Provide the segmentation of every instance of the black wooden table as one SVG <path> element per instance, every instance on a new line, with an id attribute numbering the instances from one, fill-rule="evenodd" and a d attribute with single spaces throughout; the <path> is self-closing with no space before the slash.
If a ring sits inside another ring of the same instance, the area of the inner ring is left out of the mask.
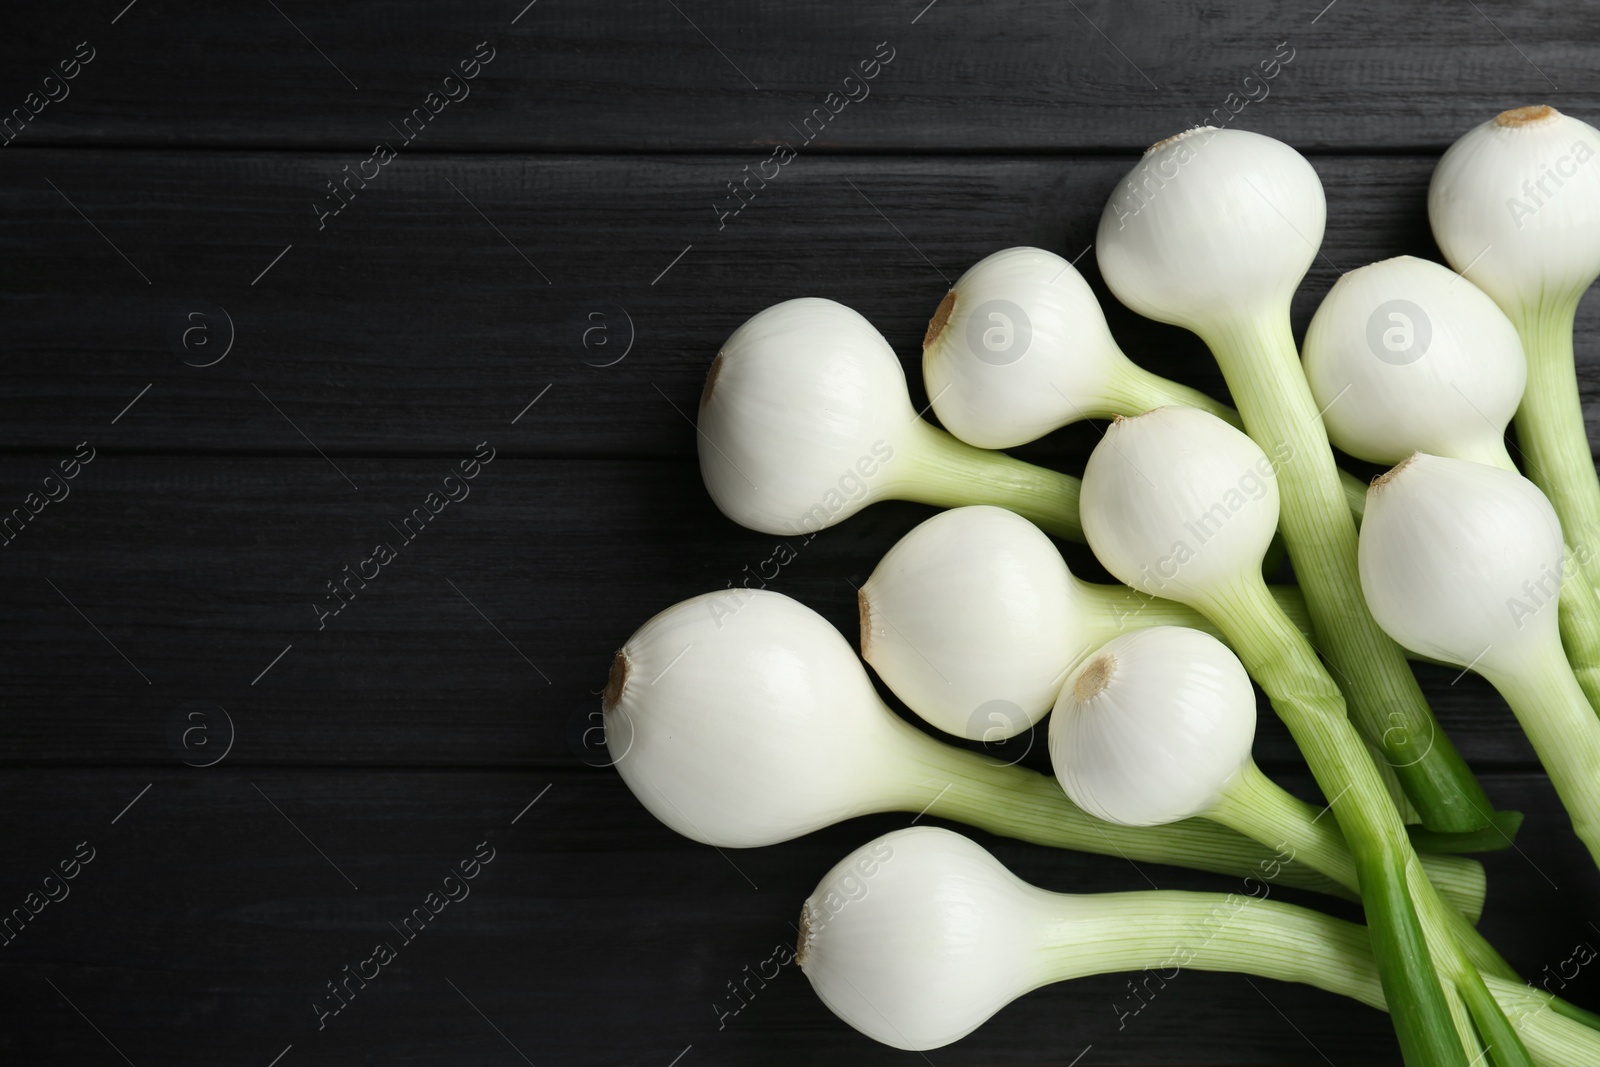
<path id="1" fill-rule="evenodd" d="M 986 252 L 1025 242 L 1080 256 L 1110 188 L 1147 142 L 1219 115 L 1307 152 L 1328 189 L 1329 235 L 1295 305 L 1300 329 L 1338 272 L 1402 252 L 1433 257 L 1423 198 L 1434 159 L 1459 133 L 1508 106 L 1545 101 L 1592 121 L 1600 114 L 1600 8 L 1560 3 L 1180 3 L 1031 0 L 868 3 L 516 0 L 499 3 L 99 0 L 8 11 L 0 38 L 0 308 L 0 506 L 5 619 L 0 709 L 0 915 L 27 910 L 0 938 L 0 1062 L 8 1064 L 713 1064 L 782 1063 L 1379 1064 L 1397 1059 L 1385 1017 L 1307 988 L 1188 972 L 1129 1018 L 1124 975 L 1085 980 L 1029 995 L 968 1040 L 924 1058 L 875 1047 L 828 1014 L 793 966 L 758 984 L 806 894 L 836 858 L 906 817 L 862 819 L 783 846 L 720 855 L 656 825 L 601 760 L 592 729 L 610 654 L 647 616 L 678 599 L 744 579 L 775 542 L 724 520 L 700 487 L 691 422 L 706 365 L 727 332 L 768 303 L 805 294 L 844 300 L 878 324 L 905 360 L 919 405 L 918 337 L 949 281 Z M 1517 850 L 1491 855 L 1487 932 L 1528 976 L 1546 977 L 1600 933 L 1599 884 L 1506 709 L 1478 678 L 1424 668 L 1426 692 L 1498 804 L 1529 813 Z M 855 583 L 927 509 L 884 504 L 815 539 L 771 582 L 853 631 Z M 1223 879 L 979 838 L 1023 876 L 1056 889 L 1231 888 Z M 1117 335 L 1143 364 L 1221 395 L 1219 376 L 1194 338 L 1127 314 L 1100 289 Z M 1271 774 L 1309 789 L 1286 734 L 1266 717 L 1257 755 Z M 1095 435 L 1084 427 L 1020 452 L 1076 471 Z M 1595 398 L 1600 299 L 1579 315 L 1585 397 Z M 434 493 L 454 496 L 407 540 L 396 528 Z M 1600 978 L 1584 972 L 1567 992 L 1600 1007 Z M 400 546 L 374 577 L 368 560 L 379 541 Z M 792 157 L 747 184 L 783 141 Z"/>

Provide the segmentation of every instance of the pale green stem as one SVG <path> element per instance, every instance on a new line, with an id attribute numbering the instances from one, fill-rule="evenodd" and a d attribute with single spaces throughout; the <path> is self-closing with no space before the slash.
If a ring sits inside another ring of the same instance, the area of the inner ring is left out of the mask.
<path id="1" fill-rule="evenodd" d="M 1075 542 L 1084 543 L 1078 505 L 1081 482 L 1075 477 L 1027 463 L 1000 452 L 973 447 L 919 419 L 915 419 L 906 431 L 904 462 L 899 465 L 889 491 L 892 496 L 945 508 L 984 504 L 1006 508 L 1031 521 L 1046 532 Z"/>
<path id="2" fill-rule="evenodd" d="M 1600 1049 L 1595 1030 L 1562 1014 L 1563 1009 L 1557 1006 L 1557 997 L 1522 983 L 1486 976 L 1486 985 L 1540 1067 L 1600 1067 Z"/>
<path id="3" fill-rule="evenodd" d="M 897 803 L 880 810 L 904 810 L 964 823 L 996 834 L 1047 846 L 1121 857 L 1129 861 L 1168 864 L 1243 878 L 1262 878 L 1274 858 L 1271 850 L 1226 828 L 1198 818 L 1158 827 L 1124 827 L 1106 823 L 1085 813 L 1066 797 L 1055 778 L 941 742 L 897 718 L 911 757 L 906 780 L 911 783 Z M 1310 867 L 1288 866 L 1276 877 L 1275 883 L 1351 899 L 1351 893 Z M 1469 870 L 1460 890 L 1469 897 L 1475 893 Z"/>
<path id="4" fill-rule="evenodd" d="M 1079 478 L 1022 461 L 1002 452 L 974 447 L 918 418 L 906 429 L 904 458 L 885 490 L 889 496 L 945 508 L 986 504 L 1010 509 L 1054 536 L 1079 543 L 1085 543 L 1079 513 L 1081 482 Z M 1224 406 L 1209 400 L 1211 412 L 1237 424 L 1237 415 Z M 1171 397 L 1193 393 L 1195 398 L 1205 398 L 1203 394 L 1169 382 L 1167 386 Z M 1358 517 L 1364 506 L 1364 489 L 1346 502 Z M 1348 483 L 1360 484 L 1355 478 L 1341 473 Z M 1184 406 L 1202 406 L 1197 401 Z M 1151 375 L 1154 382 L 1166 381 Z M 1179 402 L 1173 398 L 1161 403 Z"/>
<path id="5" fill-rule="evenodd" d="M 1311 985 L 1381 1008 L 1385 1003 L 1366 928 L 1309 909 L 1247 895 L 1156 890 L 1087 895 L 1040 892 L 1050 915 L 1037 949 L 1044 958 L 1045 981 L 1064 981 L 1097 974 L 1146 971 L 1159 985 L 1175 980 L 1182 969 L 1234 972 Z"/>
<path id="6" fill-rule="evenodd" d="M 1346 504 L 1358 529 L 1364 516 L 1368 483 L 1341 469 L 1338 473 Z"/>
<path id="7" fill-rule="evenodd" d="M 1132 417 L 1163 406 L 1185 406 L 1207 412 L 1240 429 L 1245 428 L 1242 419 L 1235 409 L 1219 402 L 1202 392 L 1150 373 L 1135 365 L 1136 376 L 1117 385 L 1108 398 L 1108 410 L 1094 414 Z M 1338 474 L 1351 515 L 1358 526 L 1365 512 L 1367 482 L 1340 468 Z"/>
<path id="8" fill-rule="evenodd" d="M 1512 315 L 1527 354 L 1528 378 L 1522 401 L 1515 419 L 1519 447 L 1524 458 L 1527 476 L 1546 494 L 1560 519 L 1567 547 L 1568 572 L 1563 583 L 1559 614 L 1563 646 L 1590 707 L 1600 712 L 1600 489 L 1577 386 L 1573 348 L 1573 321 L 1580 293 L 1556 296 Z"/>
<path id="9" fill-rule="evenodd" d="M 1106 399 L 1108 404 L 1107 414 L 1132 417 L 1163 406 L 1183 406 L 1207 412 L 1237 427 L 1242 425 L 1236 410 L 1200 391 L 1154 374 L 1131 362 L 1125 366 L 1131 369 L 1112 386 Z"/>
<path id="10" fill-rule="evenodd" d="M 1483 1006 L 1472 996 L 1480 980 L 1462 945 L 1452 935 L 1448 909 L 1424 877 L 1410 877 L 1422 869 L 1403 826 L 1361 739 L 1345 713 L 1344 699 L 1309 645 L 1277 611 L 1261 580 L 1245 573 L 1233 587 L 1215 589 L 1203 608 L 1225 633 L 1252 677 L 1262 686 L 1305 757 L 1336 818 L 1358 873 L 1359 887 L 1388 998 L 1405 1009 L 1395 1012 L 1396 1029 L 1409 1058 L 1421 1063 L 1464 1063 L 1465 1057 L 1453 1024 L 1447 983 L 1477 1011 Z M 1502 1048 L 1492 1062 L 1517 1063 L 1516 1048 Z M 1504 1028 L 1504 1019 L 1477 1018 L 1481 1027 Z"/>
<path id="11" fill-rule="evenodd" d="M 1306 863 L 1348 888 L 1355 889 L 1358 885 L 1357 869 L 1338 827 L 1331 805 L 1319 810 L 1293 797 L 1273 782 L 1251 760 L 1228 784 L 1222 798 L 1208 815 L 1220 823 L 1287 854 L 1289 860 Z"/>
<path id="12" fill-rule="evenodd" d="M 1476 441 L 1470 446 L 1459 446 L 1452 449 L 1448 455 L 1452 458 L 1480 464 L 1518 473 L 1520 472 L 1505 445 L 1504 437 L 1500 436 Z"/>
<path id="13" fill-rule="evenodd" d="M 1075 588 L 1095 647 L 1125 632 L 1161 626 L 1182 626 L 1201 630 L 1221 639 L 1222 635 L 1206 616 L 1195 608 L 1170 600 L 1149 595 L 1120 584 L 1108 584 L 1077 581 Z M 1281 610 L 1304 635 L 1310 635 L 1309 615 L 1303 597 L 1295 586 L 1272 585 L 1268 589 Z"/>
<path id="14" fill-rule="evenodd" d="M 1511 674 L 1488 669 L 1482 672 L 1506 699 L 1544 767 L 1571 820 L 1574 831 L 1600 865 L 1600 718 L 1596 717 L 1567 662 L 1552 642 L 1541 647 Z"/>
<path id="15" fill-rule="evenodd" d="M 1405 791 L 1398 775 L 1382 750 L 1363 735 L 1363 741 L 1391 799 L 1402 819 L 1408 825 L 1419 824 L 1421 820 Z"/>
<path id="16" fill-rule="evenodd" d="M 1165 625 L 1185 626 L 1201 630 L 1221 639 L 1221 632 L 1198 610 L 1164 598 L 1155 597 L 1116 583 L 1094 583 L 1079 581 L 1076 587 L 1095 641 L 1102 643 L 1125 632 Z M 1309 641 L 1313 636 L 1310 613 L 1303 595 L 1296 585 L 1273 584 L 1268 587 L 1272 597 L 1282 612 Z M 1369 743 L 1382 772 L 1398 786 L 1398 776 L 1383 758 L 1381 749 Z M 1420 821 L 1401 792 L 1395 801 L 1410 822 Z M 1408 652 L 1407 657 L 1415 661 L 1447 666 L 1443 661 Z"/>
<path id="17" fill-rule="evenodd" d="M 1100 974 L 1133 972 L 1129 996 L 1112 1003 L 1113 1012 L 1121 1023 L 1178 977 L 1183 969 L 1229 972 L 1309 985 L 1387 1011 L 1387 1005 L 1367 928 L 1300 907 L 1244 895 L 1151 891 L 1084 896 L 1040 892 L 1051 916 L 1039 949 L 1041 984 Z M 1539 1067 L 1597 1067 L 1600 1063 L 1600 1035 L 1558 1013 L 1553 997 L 1517 982 L 1491 977 L 1485 983 Z"/>
<path id="18" fill-rule="evenodd" d="M 1330 805 L 1319 808 L 1293 797 L 1266 776 L 1252 761 L 1230 782 L 1220 802 L 1208 815 L 1218 822 L 1318 870 L 1348 888 L 1358 889 L 1358 870 Z M 1514 980 L 1518 975 L 1472 927 L 1482 911 L 1460 907 L 1434 879 L 1438 860 L 1457 857 L 1420 857 L 1425 874 L 1448 906 L 1439 918 L 1461 945 L 1475 967 Z"/>
<path id="19" fill-rule="evenodd" d="M 1277 466 L 1281 530 L 1311 612 L 1318 650 L 1325 656 L 1348 702 L 1348 713 L 1365 737 L 1384 751 L 1426 825 L 1434 830 L 1469 831 L 1486 825 L 1492 805 L 1432 715 L 1400 648 L 1377 625 L 1366 608 L 1359 583 L 1356 532 L 1319 411 L 1303 375 L 1285 307 L 1278 313 L 1227 324 L 1202 335 L 1215 355 L 1251 435 Z M 1415 754 L 1425 742 L 1424 756 Z"/>

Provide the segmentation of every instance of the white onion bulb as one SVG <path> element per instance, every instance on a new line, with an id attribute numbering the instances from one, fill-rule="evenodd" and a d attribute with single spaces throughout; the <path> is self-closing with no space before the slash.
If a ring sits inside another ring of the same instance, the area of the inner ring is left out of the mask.
<path id="1" fill-rule="evenodd" d="M 862 656 L 916 715 L 945 732 L 988 744 L 1012 737 L 1042 720 L 1050 712 L 1068 672 L 1089 652 L 1120 633 L 1166 625 L 1213 629 L 1204 616 L 1191 607 L 1138 593 L 1122 585 L 1084 582 L 1073 575 L 1051 541 L 1033 525 L 1004 509 L 976 506 L 942 512 L 908 532 L 885 556 L 859 591 Z M 1303 601 L 1295 587 L 1270 589 L 1275 600 L 1303 631 L 1310 630 Z"/>
<path id="2" fill-rule="evenodd" d="M 875 1041 L 901 1049 L 933 1049 L 950 1043 L 970 1033 L 1013 999 L 1051 980 L 1047 957 L 1039 951 L 1053 910 L 1053 895 L 1022 882 L 981 847 L 958 834 L 931 827 L 914 827 L 887 835 L 847 856 L 824 877 L 802 908 L 797 960 L 820 998 L 835 1014 Z"/>
<path id="3" fill-rule="evenodd" d="M 703 481 L 716 504 L 727 516 L 749 528 L 775 534 L 813 533 L 853 515 L 874 500 L 894 497 L 907 443 L 920 423 L 910 402 L 903 369 L 890 346 L 866 319 L 846 306 L 818 297 L 780 302 L 750 318 L 725 341 L 708 375 L 700 403 L 698 446 Z"/>
<path id="4" fill-rule="evenodd" d="M 702 477 L 716 505 L 731 519 L 750 528 L 780 535 L 813 534 L 882 499 L 906 499 L 943 507 L 983 503 L 1007 506 L 1060 536 L 1078 538 L 1077 479 L 964 443 L 922 420 L 912 408 L 903 369 L 889 344 L 865 318 L 843 305 L 823 298 L 786 300 L 755 315 L 729 337 L 710 368 L 700 402 L 698 446 Z"/>
<path id="5" fill-rule="evenodd" d="M 1600 131 L 1580 120 L 1543 105 L 1509 110 L 1471 130 L 1448 149 L 1437 165 L 1429 189 L 1428 209 L 1434 235 L 1449 263 L 1489 294 L 1514 319 L 1578 298 L 1600 274 Z"/>
<path id="6" fill-rule="evenodd" d="M 651 618 L 616 655 L 602 701 L 606 741 L 614 765 L 637 798 L 666 826 L 695 840 L 721 847 L 751 847 L 778 843 L 857 815 L 898 810 L 951 819 L 1037 844 L 1189 866 L 1240 876 L 1257 873 L 1271 854 L 1238 834 L 1198 820 L 1147 829 L 1108 826 L 1072 805 L 1053 778 L 940 742 L 893 713 L 877 695 L 863 667 L 839 633 L 821 616 L 788 597 L 769 591 L 721 590 L 684 601 Z M 1336 884 L 1310 867 L 1283 869 L 1278 881 L 1337 894 Z"/>
<path id="7" fill-rule="evenodd" d="M 954 832 L 916 825 L 881 837 L 851 852 L 824 876 L 801 910 L 796 960 L 819 997 L 838 1017 L 881 1044 L 904 1050 L 927 1050 L 947 1045 L 971 1033 L 1013 1000 L 1044 985 L 1099 974 L 1144 971 L 1142 987 L 1156 993 L 1182 969 L 1236 972 L 1315 986 L 1382 1009 L 1385 1001 L 1366 928 L 1308 909 L 1239 893 L 1149 891 L 1091 894 L 1054 893 L 1025 883 L 979 845 Z M 1485 976 L 1542 1067 L 1587 1063 L 1594 1032 L 1547 1009 L 1524 984 Z"/>
<path id="8" fill-rule="evenodd" d="M 1098 560 L 1122 582 L 1147 593 L 1188 603 L 1205 599 L 1256 571 L 1277 527 L 1279 500 L 1274 464 L 1292 460 L 1292 452 L 1270 459 L 1248 436 L 1211 415 L 1188 408 L 1168 407 L 1112 423 L 1093 451 L 1085 469 L 1081 507 L 1085 533 Z"/>
<path id="9" fill-rule="evenodd" d="M 1131 362 L 1116 344 L 1094 292 L 1073 265 L 1056 254 L 1034 247 L 1014 247 L 992 254 L 969 268 L 947 293 L 930 322 L 923 343 L 923 376 L 933 408 L 942 424 L 959 439 L 984 448 L 1007 448 L 1033 441 L 1062 426 L 1082 420 L 1132 414 L 1170 403 L 1189 403 L 1220 414 L 1229 410 L 1203 394 L 1149 373 Z"/>
<path id="10" fill-rule="evenodd" d="M 1198 630 L 1181 627 L 1157 627 L 1120 636 L 1104 645 L 1074 671 L 1062 688 L 1051 719 L 1049 742 L 1052 763 L 1065 792 L 1083 809 L 1107 821 L 1131 826 L 1155 826 L 1211 812 L 1250 762 L 1256 726 L 1256 702 L 1250 678 L 1236 656 L 1218 640 Z"/>
<path id="11" fill-rule="evenodd" d="M 1356 458 L 1391 466 L 1417 451 L 1511 467 L 1503 435 L 1522 398 L 1528 368 L 1516 328 L 1489 296 L 1447 267 L 1404 255 L 1345 273 L 1328 293 L 1312 319 L 1302 347 L 1305 373 L 1332 444 Z"/>
<path id="12" fill-rule="evenodd" d="M 1543 105 L 1510 109 L 1465 134 L 1441 157 L 1429 189 L 1429 213 L 1434 235 L 1449 262 L 1491 296 L 1517 326 L 1527 359 L 1527 383 L 1515 420 L 1518 445 L 1528 475 L 1546 495 L 1560 519 L 1575 568 L 1560 606 L 1560 629 L 1565 652 L 1590 705 L 1600 712 L 1600 554 L 1593 549 L 1600 531 L 1600 495 L 1574 353 L 1574 321 L 1579 304 L 1600 271 L 1600 130 Z"/>
<path id="13" fill-rule="evenodd" d="M 1360 536 L 1359 559 L 1362 587 L 1375 620 L 1399 643 L 1424 655 L 1484 672 L 1515 671 L 1530 658 L 1559 642 L 1556 605 L 1561 585 L 1563 547 L 1560 523 L 1547 500 L 1531 482 L 1514 472 L 1465 461 L 1418 453 L 1373 483 Z"/>
<path id="14" fill-rule="evenodd" d="M 1418 454 L 1374 482 L 1360 539 L 1361 583 L 1375 618 L 1400 644 L 1478 672 L 1498 688 L 1518 719 L 1593 859 L 1600 864 L 1600 724 L 1565 655 L 1558 626 L 1558 607 L 1562 599 L 1562 529 L 1553 507 L 1532 483 L 1515 472 L 1463 461 Z M 1575 595 L 1590 595 L 1581 585 Z"/>
<path id="15" fill-rule="evenodd" d="M 915 760 L 920 742 L 935 744 L 885 707 L 847 641 L 824 618 L 795 600 L 769 591 L 724 590 L 701 595 L 668 608 L 644 624 L 616 655 L 603 701 L 606 738 L 612 761 L 635 795 L 663 823 L 694 840 L 733 848 L 777 843 L 866 812 L 892 810 L 921 795 L 918 784 L 929 775 Z"/>
<path id="16" fill-rule="evenodd" d="M 862 656 L 915 713 L 943 731 L 974 740 L 997 741 L 1024 731 L 1046 715 L 1073 660 L 1093 646 L 1094 632 L 1083 615 L 1079 586 L 1049 538 L 1027 521 L 998 507 L 968 507 L 943 512 L 915 527 L 885 555 L 859 592 Z"/>
<path id="17" fill-rule="evenodd" d="M 1011 1001 L 1046 984 L 1097 974 L 1144 970 L 1169 981 L 1183 968 L 1240 972 L 1310 984 L 1381 1007 L 1384 1001 L 1365 928 L 1303 908 L 1239 894 L 1150 891 L 1097 894 L 1053 893 L 1025 883 L 981 847 L 956 833 L 932 827 L 912 827 L 882 836 L 846 856 L 821 881 L 802 907 L 796 959 L 820 999 L 840 1018 L 877 1042 L 900 1049 L 925 1050 L 947 1045 L 971 1033 Z"/>
<path id="18" fill-rule="evenodd" d="M 1188 328 L 1210 341 L 1215 329 L 1284 310 L 1317 253 L 1326 223 L 1326 201 L 1316 172 L 1303 156 L 1281 141 L 1242 130 L 1201 127 L 1178 134 L 1151 147 L 1113 193 L 1100 219 L 1095 250 L 1104 280 L 1118 299 L 1143 316 Z"/>

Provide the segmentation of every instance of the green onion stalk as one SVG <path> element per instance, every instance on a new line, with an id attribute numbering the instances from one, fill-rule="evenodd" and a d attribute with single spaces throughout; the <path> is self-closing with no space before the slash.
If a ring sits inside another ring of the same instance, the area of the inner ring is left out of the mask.
<path id="1" fill-rule="evenodd" d="M 1090 814 L 1125 828 L 1160 826 L 1198 817 L 1214 821 L 1285 854 L 1285 862 L 1303 863 L 1331 877 L 1351 892 L 1359 892 L 1359 869 L 1329 804 L 1319 808 L 1294 796 L 1272 781 L 1253 760 L 1257 721 L 1256 697 L 1251 677 L 1239 657 L 1214 635 L 1187 626 L 1161 626 L 1119 635 L 1080 660 L 1060 686 L 1048 727 L 1052 769 L 1067 796 Z M 1470 919 L 1451 907 L 1444 920 L 1474 955 L 1474 963 L 1505 977 L 1516 973 L 1477 935 Z"/>
<path id="2" fill-rule="evenodd" d="M 1030 443 L 1063 426 L 1083 421 L 1134 416 L 1161 406 L 1186 406 L 1205 411 L 1242 428 L 1239 412 L 1196 389 L 1152 374 L 1129 359 L 1112 335 L 1096 294 L 1071 262 L 1045 249 L 1023 246 L 996 251 L 967 269 L 945 294 L 927 325 L 922 344 L 922 375 L 931 406 L 943 427 L 966 443 L 986 449 L 1007 449 Z M 1341 470 L 1339 475 L 1354 517 L 1365 507 L 1365 482 Z"/>
<path id="3" fill-rule="evenodd" d="M 1359 551 L 1363 589 L 1376 619 L 1398 642 L 1484 676 L 1499 690 L 1524 730 L 1570 817 L 1573 830 L 1600 863 L 1600 725 L 1563 652 L 1558 617 L 1563 528 L 1548 499 L 1522 474 L 1478 463 L 1417 453 L 1374 481 Z"/>
<path id="4" fill-rule="evenodd" d="M 1474 935 L 1469 937 L 1426 879 L 1400 816 L 1345 709 L 1345 698 L 1311 645 L 1278 609 L 1260 575 L 1260 560 L 1279 518 L 1279 500 L 1271 460 L 1250 438 L 1209 415 L 1180 408 L 1166 408 L 1112 425 L 1086 465 L 1083 496 L 1085 532 L 1099 560 L 1122 581 L 1192 605 L 1210 618 L 1269 699 L 1306 759 L 1347 844 L 1400 1043 L 1410 1064 L 1463 1067 L 1484 1049 L 1490 1063 L 1508 1066 L 1530 1062 L 1509 1024 L 1483 985 L 1482 972 L 1509 974 L 1509 969 Z"/>
<path id="5" fill-rule="evenodd" d="M 1253 676 L 1261 684 L 1313 769 L 1324 768 L 1318 779 L 1350 850 L 1352 869 L 1340 869 L 1337 853 L 1319 855 L 1319 868 L 1347 878 L 1356 872 L 1376 952 L 1432 960 L 1462 999 L 1485 1044 L 1502 1043 L 1490 1049 L 1491 1063 L 1518 1063 L 1516 1039 L 1483 984 L 1481 972 L 1514 980 L 1516 976 L 1481 938 L 1438 898 L 1433 886 L 1413 869 L 1417 859 L 1404 827 L 1370 765 L 1345 712 L 1340 691 L 1311 648 L 1286 619 L 1266 608 L 1271 604 L 1247 581 L 1231 595 L 1221 597 L 1207 609 Z"/>
<path id="6" fill-rule="evenodd" d="M 1558 611 L 1562 643 L 1577 680 L 1591 708 L 1600 712 L 1600 491 L 1576 385 L 1572 329 L 1577 300 L 1562 300 L 1554 310 L 1537 307 L 1517 323 L 1529 360 L 1529 382 L 1514 422 L 1529 478 L 1546 494 L 1559 516 L 1566 541 L 1567 564 Z"/>
<path id="7" fill-rule="evenodd" d="M 1600 273 L 1600 171 L 1592 161 L 1600 147 L 1600 130 L 1553 108 L 1541 105 L 1510 109 L 1466 133 L 1441 157 L 1429 188 L 1429 214 L 1433 232 L 1449 263 L 1496 301 L 1519 331 L 1527 361 L 1527 384 L 1514 423 L 1526 475 L 1546 494 L 1560 519 L 1567 548 L 1567 567 L 1559 608 L 1562 643 L 1590 707 L 1600 712 L 1600 491 L 1576 380 L 1573 340 L 1574 317 L 1581 298 Z"/>
<path id="8" fill-rule="evenodd" d="M 1366 738 L 1383 752 L 1427 828 L 1438 831 L 1471 832 L 1491 824 L 1492 804 L 1434 718 L 1400 649 L 1373 621 L 1361 596 L 1356 560 L 1356 530 L 1323 425 L 1301 368 L 1289 321 L 1289 300 L 1317 254 L 1325 223 L 1326 204 L 1316 172 L 1304 158 L 1281 142 L 1243 131 L 1199 128 L 1154 145 L 1109 199 L 1095 244 L 1101 270 L 1113 293 L 1138 313 L 1192 330 L 1211 348 L 1250 436 L 1271 456 L 1282 499 L 1281 533 L 1311 611 L 1316 643 L 1347 699 L 1348 713 Z"/>
<path id="9" fill-rule="evenodd" d="M 1126 1009 L 1114 1002 L 1120 1025 L 1189 969 L 1237 973 L 1310 985 L 1383 1010 L 1402 1010 L 1388 995 L 1367 928 L 1310 910 L 1252 895 L 1152 890 L 1088 895 L 1050 892 L 1021 881 L 976 843 L 948 830 L 920 825 L 883 835 L 848 854 L 823 877 L 800 911 L 796 960 L 818 996 L 837 1016 L 872 1039 L 899 1049 L 922 1051 L 945 1046 L 977 1030 L 1007 1003 L 1043 985 L 1099 974 L 1133 973 Z M 1512 1021 L 1496 1038 L 1516 1041 L 1539 1067 L 1593 1067 L 1600 1062 L 1600 1036 L 1561 1009 L 1553 997 L 1518 982 L 1490 977 L 1482 983 L 1498 1014 Z"/>
<path id="10" fill-rule="evenodd" d="M 1346 697 L 1348 712 L 1365 737 L 1381 750 L 1428 829 L 1469 834 L 1490 826 L 1496 810 L 1428 706 L 1402 649 L 1377 627 L 1362 597 L 1356 561 L 1357 534 L 1317 410 L 1301 372 L 1285 309 L 1268 323 L 1234 323 L 1206 339 L 1247 414 L 1252 438 L 1282 458 L 1274 471 L 1283 502 L 1279 524 L 1312 618 L 1317 647 Z"/>
<path id="11" fill-rule="evenodd" d="M 766 590 L 725 589 L 694 597 L 666 609 L 640 627 L 615 656 L 602 699 L 605 741 L 611 762 L 642 804 L 667 826 L 689 838 L 721 848 L 759 847 L 786 841 L 856 816 L 890 811 L 948 819 L 1037 844 L 1257 879 L 1348 898 L 1351 891 L 1304 865 L 1284 865 L 1273 850 L 1203 819 L 1152 828 L 1111 827 L 1072 804 L 1053 777 L 942 742 L 891 711 L 878 695 L 852 647 L 825 618 L 791 598 Z M 1427 857 L 1427 870 L 1467 915 L 1481 911 L 1484 889 L 1482 866 L 1463 857 Z M 797 669 L 809 682 L 793 684 Z"/>

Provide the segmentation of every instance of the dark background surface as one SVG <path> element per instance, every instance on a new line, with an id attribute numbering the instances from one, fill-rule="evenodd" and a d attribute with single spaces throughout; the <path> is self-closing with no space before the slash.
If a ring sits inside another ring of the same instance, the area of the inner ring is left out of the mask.
<path id="1" fill-rule="evenodd" d="M 904 356 L 919 407 L 918 337 L 949 281 L 985 253 L 1024 242 L 1079 256 L 1110 188 L 1145 144 L 1202 120 L 1286 41 L 1295 57 L 1232 124 L 1283 138 L 1307 152 L 1328 189 L 1328 239 L 1295 304 L 1298 328 L 1340 271 L 1403 252 L 1434 257 L 1423 197 L 1436 154 L 1468 127 L 1509 106 L 1545 101 L 1592 121 L 1600 114 L 1600 8 L 1567 4 L 1178 2 L 636 3 L 190 2 L 99 0 L 10 11 L 0 41 L 0 112 L 10 112 L 86 40 L 94 59 L 1 152 L 0 511 L 10 511 L 84 441 L 96 457 L 0 554 L 7 606 L 0 707 L 0 912 L 19 905 L 83 841 L 96 857 L 0 954 L 0 1062 L 95 1064 L 705 1064 L 784 1063 L 1376 1064 L 1396 1061 L 1386 1018 L 1311 989 L 1189 972 L 1118 1029 L 1125 977 L 1093 978 L 1031 994 L 966 1041 L 923 1057 L 877 1048 L 828 1014 L 793 966 L 738 1007 L 727 987 L 772 956 L 813 884 L 843 853 L 908 817 L 865 819 L 777 847 L 720 855 L 657 826 L 586 742 L 611 652 L 649 615 L 678 599 L 738 580 L 772 553 L 773 540 L 722 519 L 700 487 L 689 420 L 715 347 L 744 318 L 780 298 L 829 295 L 866 313 Z M 1599 884 L 1504 706 L 1478 678 L 1424 668 L 1425 689 L 1498 804 L 1530 813 L 1517 850 L 1490 856 L 1489 934 L 1530 977 L 1600 938 Z M 853 585 L 927 509 L 883 504 L 816 539 L 771 583 L 854 631 Z M 496 451 L 466 500 L 451 505 L 323 630 L 312 605 L 481 441 Z M 1225 879 L 979 838 L 1023 876 L 1056 889 L 1235 888 Z M 321 1029 L 312 1005 L 483 841 L 495 854 L 471 888 Z M 494 60 L 323 229 L 313 206 L 485 41 Z M 769 153 L 884 41 L 895 58 L 736 218 L 724 184 Z M 1106 299 L 1115 333 L 1144 365 L 1217 393 L 1220 378 L 1194 338 L 1137 319 Z M 1257 755 L 1287 785 L 1308 788 L 1285 734 L 1267 717 Z M 1095 433 L 1079 427 L 1021 452 L 1076 472 Z M 1595 401 L 1600 309 L 1579 314 L 1585 401 Z M 1568 993 L 1600 1008 L 1600 979 L 1583 973 Z"/>

